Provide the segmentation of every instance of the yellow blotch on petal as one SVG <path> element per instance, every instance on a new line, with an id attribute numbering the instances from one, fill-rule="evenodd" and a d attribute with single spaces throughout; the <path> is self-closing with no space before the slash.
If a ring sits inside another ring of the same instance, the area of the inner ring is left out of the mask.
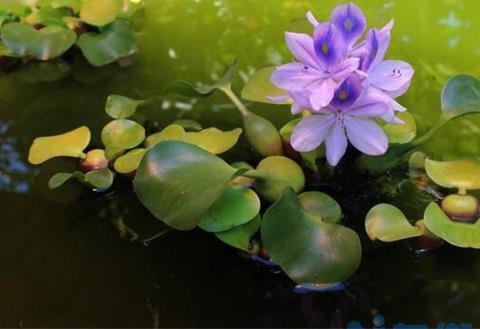
<path id="1" fill-rule="evenodd" d="M 321 50 L 324 55 L 328 55 L 329 51 L 329 45 L 327 43 L 323 43 L 321 49 Z"/>
<path id="2" fill-rule="evenodd" d="M 86 155 L 82 152 L 89 144 L 91 136 L 90 130 L 87 127 L 83 126 L 63 134 L 53 136 L 41 137 L 36 138 L 30 148 L 28 160 L 30 163 L 35 165 L 40 164 L 52 158 L 64 156 L 65 157 L 76 157 L 80 158 Z"/>

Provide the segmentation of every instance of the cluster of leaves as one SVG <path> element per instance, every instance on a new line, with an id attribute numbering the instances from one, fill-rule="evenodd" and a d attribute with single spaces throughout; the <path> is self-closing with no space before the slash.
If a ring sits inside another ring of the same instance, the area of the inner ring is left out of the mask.
<path id="1" fill-rule="evenodd" d="M 101 66 L 112 63 L 133 54 L 137 51 L 137 38 L 132 22 L 133 18 L 143 7 L 143 0 L 38 0 L 34 1 L 18 0 L 5 0 L 0 3 L 0 62 L 4 64 L 26 61 L 46 61 L 63 56 L 72 49 L 79 48 L 88 62 L 95 66 Z"/>

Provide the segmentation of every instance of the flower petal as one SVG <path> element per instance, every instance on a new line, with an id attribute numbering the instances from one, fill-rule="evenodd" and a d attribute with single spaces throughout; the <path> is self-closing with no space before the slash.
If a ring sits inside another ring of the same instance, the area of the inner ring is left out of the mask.
<path id="1" fill-rule="evenodd" d="M 355 74 L 352 74 L 338 87 L 331 102 L 331 107 L 339 109 L 345 109 L 349 107 L 356 102 L 363 90 L 361 80 L 359 76 Z"/>
<path id="2" fill-rule="evenodd" d="M 318 69 L 320 69 L 319 63 L 317 62 L 316 55 L 314 47 L 313 39 L 309 35 L 301 33 L 286 32 L 285 37 L 286 43 L 288 48 L 298 61 L 308 66 Z"/>
<path id="3" fill-rule="evenodd" d="M 312 88 L 311 92 L 310 101 L 311 107 L 314 111 L 318 111 L 330 104 L 334 96 L 335 90 L 338 84 L 337 82 L 332 79 L 328 78 L 322 81 L 319 85 L 314 88 Z"/>
<path id="4" fill-rule="evenodd" d="M 385 60 L 378 64 L 369 74 L 368 81 L 374 86 L 382 90 L 389 92 L 393 92 L 404 91 L 406 85 L 408 85 L 414 73 L 413 67 L 409 64 L 403 61 L 395 60 Z"/>
<path id="5" fill-rule="evenodd" d="M 335 123 L 330 132 L 325 142 L 326 150 L 326 155 L 328 163 L 332 166 L 336 166 L 345 153 L 348 145 L 347 140 L 345 133 L 345 129 L 342 122 L 339 120 L 335 120 Z"/>
<path id="6" fill-rule="evenodd" d="M 365 72 L 369 72 L 369 70 L 373 69 L 382 61 L 389 46 L 391 38 L 389 33 L 383 35 L 379 30 L 375 29 L 370 29 L 367 35 L 366 42 L 363 55 L 361 61 L 361 70 Z"/>
<path id="7" fill-rule="evenodd" d="M 375 123 L 368 119 L 349 116 L 344 116 L 344 123 L 348 139 L 354 147 L 363 153 L 369 155 L 380 155 L 385 153 L 388 148 L 388 138 L 382 129 Z"/>
<path id="8" fill-rule="evenodd" d="M 307 20 L 315 27 L 316 27 L 320 24 L 318 20 L 315 18 L 314 14 L 310 11 L 308 11 L 306 15 Z"/>
<path id="9" fill-rule="evenodd" d="M 315 28 L 314 35 L 314 46 L 318 61 L 322 64 L 323 68 L 328 72 L 336 68 L 338 61 L 346 55 L 346 46 L 338 29 L 332 23 L 322 23 Z"/>
<path id="10" fill-rule="evenodd" d="M 294 90 L 288 93 L 293 101 L 293 103 L 291 109 L 291 113 L 295 115 L 300 113 L 304 110 L 310 110 L 311 108 L 309 99 L 310 95 L 309 91 L 305 89 L 297 89 L 299 90 Z"/>
<path id="11" fill-rule="evenodd" d="M 373 90 L 369 90 L 368 92 L 364 94 L 349 108 L 343 111 L 344 114 L 349 115 L 355 116 L 376 117 L 381 117 L 385 112 L 389 111 L 390 107 L 390 103 L 392 99 L 387 95 L 382 92 L 377 92 Z"/>
<path id="12" fill-rule="evenodd" d="M 352 3 L 348 3 L 348 4 L 336 7 L 333 11 L 331 15 L 331 20 L 334 25 L 339 29 L 341 33 L 343 38 L 348 46 L 353 45 L 364 32 L 366 28 L 366 19 L 363 13 L 360 8 L 356 5 Z"/>
<path id="13" fill-rule="evenodd" d="M 303 88 L 313 83 L 318 80 L 322 81 L 322 77 L 318 71 L 311 67 L 306 66 L 300 63 L 288 63 L 277 68 L 271 75 L 270 79 L 277 87 L 288 91 Z"/>
<path id="14" fill-rule="evenodd" d="M 348 77 L 351 73 L 356 71 L 359 66 L 360 60 L 361 59 L 353 57 L 342 61 L 339 63 L 333 75 L 333 78 L 337 81 L 341 81 Z"/>
<path id="15" fill-rule="evenodd" d="M 290 141 L 293 148 L 299 152 L 308 152 L 314 150 L 324 142 L 330 131 L 335 119 L 333 115 L 322 115 L 314 114 L 316 115 L 311 115 L 301 120 L 299 124 L 293 130 Z"/>

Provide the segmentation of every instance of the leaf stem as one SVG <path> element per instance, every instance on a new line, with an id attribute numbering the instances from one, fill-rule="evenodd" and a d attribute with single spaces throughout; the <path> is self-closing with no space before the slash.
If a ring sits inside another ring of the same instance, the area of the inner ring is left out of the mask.
<path id="1" fill-rule="evenodd" d="M 441 116 L 437 123 L 432 126 L 424 135 L 412 141 L 411 143 L 413 146 L 417 146 L 427 141 L 441 128 L 450 120 L 450 118 L 446 116 Z"/>
<path id="2" fill-rule="evenodd" d="M 245 116 L 250 114 L 250 112 L 240 100 L 232 90 L 230 84 L 227 84 L 229 85 L 216 87 L 220 90 L 228 97 L 241 113 L 244 117 Z"/>

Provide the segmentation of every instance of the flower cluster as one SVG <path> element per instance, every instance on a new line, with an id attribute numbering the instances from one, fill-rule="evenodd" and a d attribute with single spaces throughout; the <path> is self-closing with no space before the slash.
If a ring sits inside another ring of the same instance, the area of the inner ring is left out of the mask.
<path id="1" fill-rule="evenodd" d="M 294 115 L 306 110 L 312 113 L 300 121 L 292 133 L 291 142 L 293 148 L 300 152 L 312 151 L 325 142 L 327 161 L 334 167 L 346 152 L 348 141 L 361 152 L 370 155 L 380 155 L 386 152 L 388 145 L 388 140 L 382 129 L 371 119 L 380 118 L 387 122 L 402 124 L 403 122 L 394 116 L 396 111 L 407 110 L 393 99 L 405 93 L 409 86 L 414 71 L 411 65 L 403 61 L 395 60 L 385 60 L 384 57 L 390 43 L 393 20 L 381 29 L 371 28 L 366 34 L 365 40 L 357 42 L 366 30 L 366 19 L 359 7 L 351 3 L 334 8 L 329 22 L 318 22 L 310 11 L 306 17 L 314 27 L 313 37 L 306 34 L 286 32 L 285 37 L 288 48 L 295 57 L 295 61 L 278 67 L 271 76 L 271 82 L 288 93 L 293 102 L 291 110 Z"/>

